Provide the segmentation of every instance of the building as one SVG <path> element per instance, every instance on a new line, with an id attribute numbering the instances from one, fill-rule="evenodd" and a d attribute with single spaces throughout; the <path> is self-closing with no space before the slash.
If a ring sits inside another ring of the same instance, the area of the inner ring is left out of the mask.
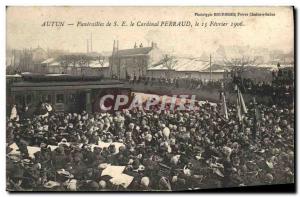
<path id="1" fill-rule="evenodd" d="M 213 80 L 213 81 L 222 79 L 227 78 L 228 73 L 225 67 L 217 64 L 211 63 L 207 60 L 203 60 L 202 58 L 192 58 L 178 57 L 174 57 L 172 61 L 171 65 L 166 66 L 165 62 L 160 62 L 152 67 L 147 69 L 147 76 L 153 78 L 195 78 L 203 80 Z"/>
<path id="2" fill-rule="evenodd" d="M 43 49 L 40 47 L 36 47 L 38 48 L 30 49 L 25 49 L 21 50 L 13 49 L 9 49 L 7 50 L 6 59 L 7 73 L 10 74 L 14 74 L 18 72 L 35 72 L 37 66 L 42 62 L 47 59 L 47 52 Z"/>
<path id="3" fill-rule="evenodd" d="M 108 58 L 102 57 L 103 56 L 77 55 L 66 55 L 66 56 L 59 58 L 61 57 L 55 58 L 49 58 L 41 63 L 36 69 L 36 72 L 40 73 L 63 74 L 68 74 L 78 76 L 101 76 L 105 77 L 109 75 L 109 67 Z M 88 57 L 88 60 L 83 61 L 83 59 L 87 59 Z"/>
<path id="4" fill-rule="evenodd" d="M 143 47 L 142 43 L 137 47 L 136 43 L 132 49 L 127 49 L 119 50 L 119 46 L 118 41 L 116 42 L 114 41 L 113 51 L 112 54 L 109 58 L 110 72 L 110 76 L 120 79 L 125 79 L 131 75 L 134 75 L 138 77 L 146 76 L 148 68 L 153 64 L 160 61 L 163 57 L 162 51 L 158 48 L 156 43 L 152 42 L 151 47 Z"/>
<path id="5" fill-rule="evenodd" d="M 46 51 L 42 48 L 38 46 L 37 48 L 31 50 L 32 56 L 32 60 L 34 64 L 37 64 L 45 60 L 46 58 L 47 60 L 48 55 Z"/>

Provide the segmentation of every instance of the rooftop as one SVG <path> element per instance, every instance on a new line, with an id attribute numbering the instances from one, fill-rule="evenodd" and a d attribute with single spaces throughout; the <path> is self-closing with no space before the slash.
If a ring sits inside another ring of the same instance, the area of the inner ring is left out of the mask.
<path id="1" fill-rule="evenodd" d="M 171 70 L 178 71 L 191 71 L 206 72 L 210 72 L 210 66 L 209 61 L 205 60 L 204 60 L 201 58 L 187 58 L 177 57 L 173 59 L 173 63 L 172 68 Z M 167 66 L 166 68 L 163 62 L 159 62 L 161 63 L 156 64 L 149 68 L 147 69 L 150 70 L 168 70 Z M 212 72 L 224 72 L 224 68 L 221 66 L 216 64 L 212 64 Z"/>
<path id="2" fill-rule="evenodd" d="M 129 49 L 118 50 L 116 54 L 119 56 L 125 56 L 140 55 L 145 55 L 149 53 L 152 49 L 152 47 L 143 47 L 139 48 L 135 48 Z"/>
<path id="3" fill-rule="evenodd" d="M 23 91 L 21 92 L 28 91 L 56 91 L 77 90 L 83 90 L 102 89 L 109 88 L 107 89 L 116 88 L 124 88 L 124 83 L 121 82 L 117 80 L 105 80 L 91 81 L 85 80 L 87 81 L 24 81 L 16 82 L 11 85 L 11 91 Z"/>

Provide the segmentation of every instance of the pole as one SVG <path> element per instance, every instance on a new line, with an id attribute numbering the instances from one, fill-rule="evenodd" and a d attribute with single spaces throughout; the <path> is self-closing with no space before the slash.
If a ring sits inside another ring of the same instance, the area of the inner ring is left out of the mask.
<path id="1" fill-rule="evenodd" d="M 113 49 L 111 59 L 111 67 L 110 65 L 111 73 L 111 79 L 113 76 L 114 63 L 115 49 L 115 41 L 114 39 L 113 45 Z"/>
<path id="2" fill-rule="evenodd" d="M 116 48 L 117 52 L 116 50 L 117 55 L 117 59 L 118 73 L 118 79 L 120 79 L 120 72 L 121 74 L 120 65 L 120 60 L 118 50 L 119 52 L 119 41 L 118 39 L 116 43 L 117 45 L 117 50 Z"/>
<path id="3" fill-rule="evenodd" d="M 89 43 L 87 38 L 87 53 L 89 53 Z"/>
<path id="4" fill-rule="evenodd" d="M 91 39 L 90 42 L 91 42 L 90 46 L 91 44 L 90 49 L 91 49 L 90 52 L 92 52 L 93 51 L 92 46 L 92 32 L 91 35 Z"/>
<path id="5" fill-rule="evenodd" d="M 210 65 L 210 81 L 212 81 L 212 68 L 211 65 L 212 67 L 211 62 L 211 53 L 210 55 L 209 63 Z"/>

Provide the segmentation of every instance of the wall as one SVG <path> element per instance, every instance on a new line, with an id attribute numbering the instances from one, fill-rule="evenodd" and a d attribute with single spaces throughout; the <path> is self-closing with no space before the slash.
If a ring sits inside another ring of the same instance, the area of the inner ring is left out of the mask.
<path id="1" fill-rule="evenodd" d="M 272 71 L 271 71 L 267 69 L 250 69 L 245 71 L 241 74 L 243 78 L 249 78 L 253 80 L 259 82 L 257 81 L 271 82 L 272 80 Z"/>
<path id="2" fill-rule="evenodd" d="M 136 55 L 138 56 L 118 57 L 114 57 L 113 61 L 111 57 L 110 58 L 110 64 L 112 76 L 113 74 L 121 79 L 126 79 L 126 73 L 138 76 L 142 76 L 146 74 L 146 70 L 149 62 L 149 55 Z"/>
<path id="3" fill-rule="evenodd" d="M 146 75 L 147 77 L 156 78 L 174 78 L 175 75 L 176 77 L 176 71 L 170 70 L 147 70 Z"/>
<path id="4" fill-rule="evenodd" d="M 147 70 L 147 75 L 148 77 L 161 78 L 159 77 L 168 78 L 196 78 L 204 80 L 209 80 L 210 78 L 210 73 L 208 72 L 189 71 L 179 71 L 161 70 Z M 224 73 L 222 72 L 212 72 L 212 80 L 217 80 L 224 79 Z"/>
<path id="5" fill-rule="evenodd" d="M 141 76 L 145 75 L 147 66 L 148 65 L 149 57 L 148 55 L 140 55 L 138 56 L 124 57 L 120 58 L 120 77 L 121 79 L 125 79 L 126 77 L 126 71 L 129 75 L 132 74 L 132 75 L 134 74 L 137 76 Z"/>
<path id="6" fill-rule="evenodd" d="M 152 49 L 149 53 L 149 59 L 148 66 L 151 65 L 152 65 L 162 60 L 163 58 L 163 52 L 158 48 L 157 47 L 155 44 L 152 48 Z"/>
<path id="7" fill-rule="evenodd" d="M 47 73 L 56 74 L 60 74 L 64 73 L 65 74 L 76 75 L 95 76 L 102 76 L 106 77 L 109 76 L 109 67 L 96 68 L 88 67 L 67 67 L 67 68 L 60 66 L 43 66 L 39 65 L 38 67 L 37 65 L 35 72 L 47 74 Z"/>

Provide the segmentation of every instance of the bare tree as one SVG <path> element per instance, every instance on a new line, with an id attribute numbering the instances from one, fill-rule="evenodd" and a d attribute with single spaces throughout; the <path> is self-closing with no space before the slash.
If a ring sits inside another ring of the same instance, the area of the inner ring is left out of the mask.
<path id="1" fill-rule="evenodd" d="M 103 56 L 98 56 L 97 59 L 99 63 L 101 66 L 102 68 L 104 65 L 105 61 L 105 57 Z"/>
<path id="2" fill-rule="evenodd" d="M 233 75 L 232 76 L 232 77 L 235 82 L 236 77 L 240 78 L 242 87 L 244 87 L 243 72 L 244 74 L 246 66 L 250 65 L 252 66 L 256 66 L 258 65 L 256 57 L 247 56 L 245 55 L 241 55 L 240 57 L 232 58 L 229 61 L 225 56 L 224 63 L 225 65 L 229 67 L 230 67 L 231 70 Z"/>
<path id="3" fill-rule="evenodd" d="M 235 58 L 231 58 L 229 61 L 225 56 L 224 63 L 224 64 L 232 70 L 238 73 L 239 74 L 243 73 L 245 69 L 245 67 L 249 65 L 256 66 L 258 65 L 256 57 L 246 56 L 247 55 L 242 55 L 240 56 Z"/>
<path id="4" fill-rule="evenodd" d="M 174 69 L 175 64 L 175 60 L 174 56 L 172 56 L 167 54 L 165 55 L 164 56 L 162 60 L 163 64 L 163 65 L 166 69 L 167 67 L 167 73 L 166 73 L 168 78 L 170 77 L 171 73 Z"/>
<path id="5" fill-rule="evenodd" d="M 64 67 L 64 70 L 68 70 L 66 69 L 70 66 L 76 67 L 76 65 L 80 65 L 79 66 L 82 74 L 82 68 L 84 67 L 88 67 L 91 61 L 92 61 L 92 57 L 88 56 L 84 54 L 71 54 L 69 55 L 64 55 L 59 57 L 58 59 L 63 67 Z"/>

